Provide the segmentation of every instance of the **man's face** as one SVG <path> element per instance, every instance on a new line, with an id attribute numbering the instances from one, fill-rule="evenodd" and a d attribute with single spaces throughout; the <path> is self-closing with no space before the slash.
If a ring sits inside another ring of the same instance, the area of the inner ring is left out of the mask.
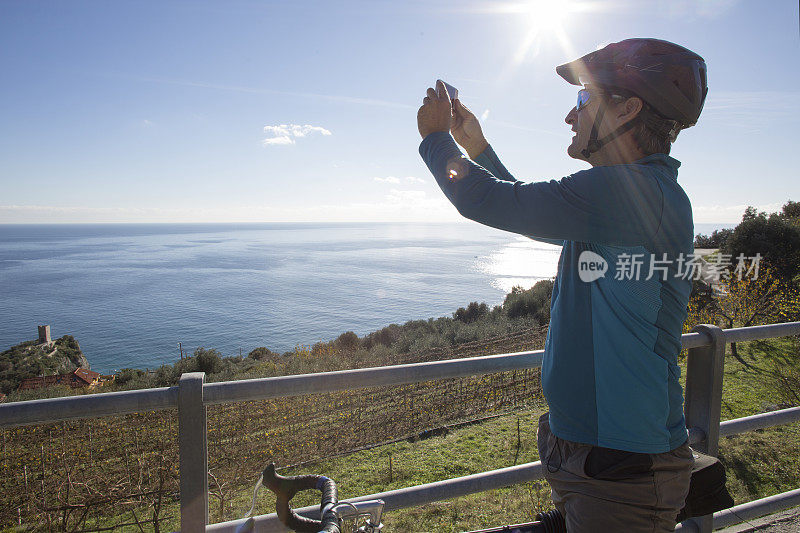
<path id="1" fill-rule="evenodd" d="M 568 155 L 573 158 L 581 160 L 588 160 L 582 155 L 581 151 L 586 148 L 600 100 L 602 96 L 590 85 L 586 85 L 585 89 L 588 90 L 591 96 L 588 104 L 582 107 L 579 112 L 574 106 L 569 112 L 565 118 L 565 122 L 570 125 L 572 130 L 575 134 L 572 139 L 571 143 L 567 149 Z"/>

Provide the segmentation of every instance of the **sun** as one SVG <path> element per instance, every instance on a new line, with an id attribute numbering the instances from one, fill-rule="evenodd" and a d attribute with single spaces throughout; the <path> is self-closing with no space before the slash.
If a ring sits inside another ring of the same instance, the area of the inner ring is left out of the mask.
<path id="1" fill-rule="evenodd" d="M 566 0 L 529 0 L 519 5 L 521 13 L 527 17 L 529 26 L 532 30 L 545 32 L 562 27 L 572 10 L 572 3 Z"/>
<path id="2" fill-rule="evenodd" d="M 490 3 L 484 2 L 479 11 L 505 16 L 513 20 L 514 30 L 505 29 L 507 36 L 513 40 L 514 51 L 498 77 L 499 81 L 504 81 L 526 63 L 535 58 L 543 51 L 551 53 L 553 48 L 558 49 L 558 57 L 573 57 L 577 55 L 571 36 L 577 32 L 589 13 L 607 11 L 610 0 L 520 0 L 508 2 L 496 0 Z"/>
<path id="3" fill-rule="evenodd" d="M 572 47 L 565 28 L 572 23 L 572 19 L 577 12 L 582 10 L 580 0 L 528 0 L 512 4 L 506 4 L 504 11 L 520 18 L 520 22 L 524 28 L 524 36 L 518 47 L 514 57 L 514 63 L 518 64 L 533 56 L 537 55 L 542 44 L 555 41 L 559 43 L 564 52 L 570 54 Z"/>

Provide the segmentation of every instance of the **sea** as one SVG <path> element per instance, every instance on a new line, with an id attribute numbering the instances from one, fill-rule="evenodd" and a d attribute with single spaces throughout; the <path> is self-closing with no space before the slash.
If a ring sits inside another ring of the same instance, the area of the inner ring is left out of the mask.
<path id="1" fill-rule="evenodd" d="M 555 276 L 561 248 L 473 223 L 278 223 L 272 224 L 120 224 L 0 225 L 0 350 L 37 337 L 37 325 L 50 325 L 53 339 L 68 334 L 76 337 L 93 369 L 106 374 L 125 368 L 151 369 L 180 359 L 179 347 L 189 355 L 198 347 L 218 350 L 224 356 L 244 355 L 258 346 L 279 352 L 334 339 L 347 330 L 363 335 L 393 323 L 447 316 L 473 301 L 499 306 L 513 286 L 532 287 L 537 281 Z M 728 224 L 696 224 L 695 233 L 709 233 Z"/>

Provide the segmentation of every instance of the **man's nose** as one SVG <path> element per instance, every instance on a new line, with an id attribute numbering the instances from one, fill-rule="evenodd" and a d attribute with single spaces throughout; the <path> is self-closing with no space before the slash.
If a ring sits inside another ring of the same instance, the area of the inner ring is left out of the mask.
<path id="1" fill-rule="evenodd" d="M 577 112 L 576 107 L 573 107 L 569 112 L 565 118 L 565 122 L 570 125 L 573 125 L 577 118 Z"/>

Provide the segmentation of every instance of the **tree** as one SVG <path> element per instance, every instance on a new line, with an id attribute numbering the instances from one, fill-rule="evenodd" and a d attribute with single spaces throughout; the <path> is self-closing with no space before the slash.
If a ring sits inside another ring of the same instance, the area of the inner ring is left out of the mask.
<path id="1" fill-rule="evenodd" d="M 701 280 L 693 280 L 692 290 L 690 296 L 687 308 L 687 317 L 684 323 L 683 332 L 687 333 L 698 324 L 714 324 L 718 323 L 716 309 L 716 300 L 713 287 Z"/>
<path id="2" fill-rule="evenodd" d="M 146 373 L 140 369 L 124 368 L 117 373 L 114 380 L 117 385 L 124 385 L 130 382 L 138 379 Z"/>
<path id="3" fill-rule="evenodd" d="M 554 284 L 553 280 L 548 279 L 537 282 L 532 288 L 526 290 L 519 287 L 513 287 L 511 292 L 506 297 L 502 307 L 506 314 L 510 318 L 515 318 L 525 316 L 533 316 L 541 326 L 550 322 L 550 300 Z"/>
<path id="4" fill-rule="evenodd" d="M 696 248 L 721 248 L 727 241 L 734 230 L 729 228 L 724 228 L 726 229 L 714 230 L 710 236 L 702 234 L 696 235 L 694 246 Z"/>
<path id="5" fill-rule="evenodd" d="M 768 216 L 764 213 L 756 213 L 755 208 L 749 206 L 744 214 L 742 222 L 737 226 L 721 248 L 723 253 L 730 254 L 734 260 L 742 253 L 746 257 L 753 257 L 759 253 L 764 261 L 772 266 L 774 275 L 781 281 L 787 283 L 793 283 L 794 278 L 800 274 L 800 226 L 778 212 Z M 785 206 L 785 212 L 793 213 L 795 208 L 791 202 Z"/>
<path id="6" fill-rule="evenodd" d="M 748 206 L 745 210 L 742 218 L 742 222 L 753 220 L 759 217 L 766 217 L 766 212 L 759 213 L 756 208 L 752 206 Z"/>
<path id="7" fill-rule="evenodd" d="M 194 355 L 196 363 L 197 371 L 206 373 L 207 374 L 213 374 L 221 370 L 222 366 L 222 360 L 218 351 L 214 349 L 207 349 L 200 347 L 195 350 Z"/>
<path id="8" fill-rule="evenodd" d="M 466 308 L 458 308 L 456 312 L 452 315 L 454 319 L 466 323 L 471 323 L 486 316 L 490 312 L 486 303 L 471 302 Z"/>
<path id="9" fill-rule="evenodd" d="M 789 200 L 782 208 L 781 215 L 786 219 L 797 221 L 800 221 L 800 202 L 796 202 Z"/>
<path id="10" fill-rule="evenodd" d="M 756 278 L 744 276 L 740 279 L 736 276 L 731 276 L 727 279 L 720 280 L 720 287 L 721 295 L 716 302 L 717 313 L 723 320 L 726 328 L 741 327 L 746 327 L 754 325 L 788 321 L 800 307 L 800 296 L 796 288 L 782 284 L 778 278 L 773 274 L 773 269 L 767 264 L 762 264 Z"/>
<path id="11" fill-rule="evenodd" d="M 705 323 L 715 324 L 727 329 L 737 327 L 746 327 L 755 325 L 790 321 L 800 310 L 800 293 L 793 285 L 782 282 L 773 272 L 773 268 L 765 263 L 761 263 L 757 276 L 739 276 L 731 273 L 725 278 L 721 278 L 715 295 L 710 301 L 701 290 L 693 294 L 688 305 L 688 316 L 683 329 L 687 330 L 698 324 Z M 735 342 L 731 344 L 731 352 L 744 366 L 753 367 L 739 356 Z"/>
<path id="12" fill-rule="evenodd" d="M 370 349 L 376 345 L 383 345 L 389 347 L 399 340 L 402 332 L 401 326 L 395 324 L 391 324 L 366 336 L 364 340 L 364 347 Z"/>
<path id="13" fill-rule="evenodd" d="M 335 345 L 340 349 L 347 351 L 352 351 L 358 348 L 360 343 L 358 335 L 352 331 L 348 331 L 341 334 L 335 341 Z"/>
<path id="14" fill-rule="evenodd" d="M 281 356 L 265 347 L 258 347 L 248 353 L 247 357 L 258 361 L 265 360 L 278 360 Z"/>

